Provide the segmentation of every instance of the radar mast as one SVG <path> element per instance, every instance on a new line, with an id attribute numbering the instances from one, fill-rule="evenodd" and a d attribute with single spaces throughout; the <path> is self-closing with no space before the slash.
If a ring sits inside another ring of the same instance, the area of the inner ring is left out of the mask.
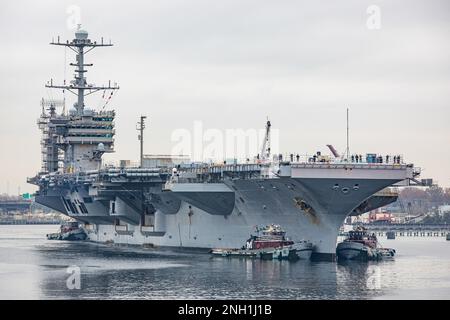
<path id="1" fill-rule="evenodd" d="M 93 84 L 88 84 L 85 75 L 87 71 L 86 67 L 94 66 L 91 64 L 85 63 L 84 55 L 97 47 L 109 47 L 114 45 L 110 42 L 105 44 L 102 37 L 100 43 L 92 42 L 88 37 L 88 32 L 81 28 L 80 23 L 76 32 L 75 33 L 75 37 L 72 41 L 60 42 L 60 39 L 58 35 L 57 42 L 52 41 L 50 45 L 64 46 L 69 48 L 76 53 L 76 63 L 70 63 L 70 65 L 76 67 L 75 71 L 76 73 L 73 80 L 68 84 L 64 83 L 63 85 L 54 85 L 52 80 L 45 86 L 48 88 L 54 88 L 67 90 L 77 96 L 77 101 L 74 105 L 78 115 L 82 116 L 84 111 L 85 105 L 84 97 L 94 93 L 100 90 L 116 90 L 120 88 L 116 84 L 112 85 L 110 80 L 107 86 L 96 86 Z"/>

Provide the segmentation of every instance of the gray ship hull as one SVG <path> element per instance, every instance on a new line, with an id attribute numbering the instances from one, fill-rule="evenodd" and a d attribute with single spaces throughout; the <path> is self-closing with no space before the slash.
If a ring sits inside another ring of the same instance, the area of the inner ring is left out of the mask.
<path id="1" fill-rule="evenodd" d="M 313 258 L 328 259 L 335 259 L 336 244 L 339 228 L 347 217 L 362 203 L 367 203 L 374 193 L 398 181 L 398 179 L 336 179 L 278 178 L 274 179 L 231 180 L 215 184 L 197 184 L 193 183 L 177 184 L 169 191 L 162 190 L 153 197 L 156 210 L 148 223 L 139 218 L 139 199 L 130 200 L 125 193 L 114 197 L 115 209 L 113 214 L 108 199 L 90 201 L 89 191 L 79 187 L 76 191 L 61 191 L 60 195 L 37 197 L 36 201 L 60 211 L 86 223 L 89 240 L 122 244 L 208 249 L 213 248 L 240 248 L 251 234 L 255 234 L 257 226 L 263 226 L 275 223 L 282 226 L 293 241 L 308 240 L 314 244 Z M 88 214 L 74 214 L 64 209 L 69 199 L 75 207 L 82 203 Z M 349 188 L 347 193 L 342 192 L 342 188 Z M 376 199 L 377 206 L 384 202 Z M 336 185 L 343 186 L 336 189 Z"/>

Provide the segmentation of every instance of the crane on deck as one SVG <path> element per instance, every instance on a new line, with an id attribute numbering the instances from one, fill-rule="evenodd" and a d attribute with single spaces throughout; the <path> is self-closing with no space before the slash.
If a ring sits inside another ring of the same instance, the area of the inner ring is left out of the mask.
<path id="1" fill-rule="evenodd" d="M 270 160 L 270 154 L 271 150 L 270 143 L 270 138 L 271 122 L 267 118 L 265 135 L 264 140 L 261 149 L 260 158 L 258 158 L 262 161 L 265 161 Z"/>

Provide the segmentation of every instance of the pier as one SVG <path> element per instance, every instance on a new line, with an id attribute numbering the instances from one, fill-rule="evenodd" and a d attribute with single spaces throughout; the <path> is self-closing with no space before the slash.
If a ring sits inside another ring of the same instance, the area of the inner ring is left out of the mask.
<path id="1" fill-rule="evenodd" d="M 396 237 L 446 237 L 450 232 L 450 224 L 378 224 L 380 225 L 372 224 L 363 224 L 364 227 L 370 232 L 374 233 L 378 236 L 386 236 L 386 232 L 393 232 Z"/>
<path id="2" fill-rule="evenodd" d="M 31 200 L 17 199 L 0 199 L 0 212 L 9 212 L 13 211 L 28 212 L 30 211 L 32 202 Z"/>
<path id="3" fill-rule="evenodd" d="M 59 225 L 63 223 L 65 221 L 61 220 L 3 220 L 5 221 L 0 220 L 0 225 Z"/>

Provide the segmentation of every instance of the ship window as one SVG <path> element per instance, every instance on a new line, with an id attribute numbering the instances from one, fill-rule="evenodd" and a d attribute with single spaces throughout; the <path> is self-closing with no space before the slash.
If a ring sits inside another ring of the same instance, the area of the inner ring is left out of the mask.
<path id="1" fill-rule="evenodd" d="M 64 199 L 64 203 L 67 208 L 67 210 L 70 214 L 72 212 L 71 209 L 70 205 L 69 204 L 68 200 Z"/>
<path id="2" fill-rule="evenodd" d="M 70 207 L 72 212 L 78 214 L 78 211 L 75 205 L 75 203 L 73 203 L 73 202 L 69 200 L 68 203 Z"/>
<path id="3" fill-rule="evenodd" d="M 112 214 L 116 213 L 115 210 L 115 204 L 114 200 L 111 204 L 111 213 L 114 213 Z"/>
<path id="4" fill-rule="evenodd" d="M 64 198 L 63 199 L 63 203 L 67 211 L 70 213 L 72 212 L 67 200 Z"/>
<path id="5" fill-rule="evenodd" d="M 84 203 L 80 203 L 80 205 L 82 209 L 83 213 L 88 214 L 88 211 Z"/>

